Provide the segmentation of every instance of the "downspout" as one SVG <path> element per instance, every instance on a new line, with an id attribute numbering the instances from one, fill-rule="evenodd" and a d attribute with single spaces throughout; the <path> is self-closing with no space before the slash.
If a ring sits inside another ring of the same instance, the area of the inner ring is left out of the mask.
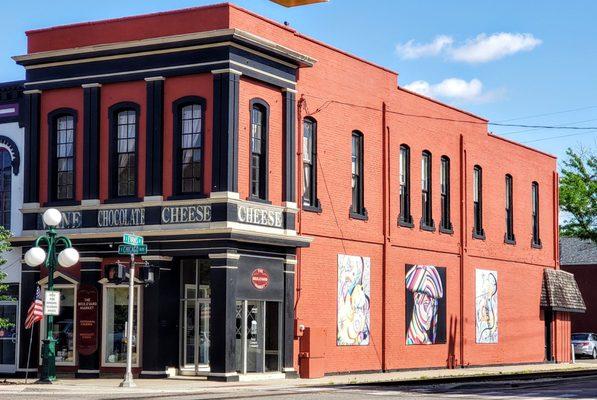
<path id="1" fill-rule="evenodd" d="M 383 166 L 382 179 L 383 207 L 383 239 L 384 241 L 382 251 L 383 251 L 382 274 L 382 365 L 382 370 L 387 371 L 386 359 L 387 361 L 386 353 L 387 347 L 386 326 L 387 322 L 386 317 L 386 306 L 387 300 L 386 281 L 387 277 L 386 272 L 388 263 L 390 239 L 389 235 L 390 229 L 389 225 L 390 217 L 389 219 L 390 212 L 389 208 L 390 176 L 389 144 L 390 140 L 389 133 L 389 128 L 387 125 L 387 106 L 385 102 L 382 103 L 382 143 L 383 147 L 382 154 Z"/>
<path id="2" fill-rule="evenodd" d="M 459 181 L 460 209 L 460 242 L 459 246 L 460 268 L 460 281 L 459 285 L 460 291 L 460 338 L 459 343 L 460 357 L 460 364 L 461 368 L 465 368 L 464 355 L 464 276 L 466 247 L 467 215 L 467 209 L 466 204 L 467 200 L 466 159 L 466 151 L 464 145 L 464 138 L 462 134 L 460 136 L 460 177 Z"/>
<path id="3" fill-rule="evenodd" d="M 302 95 L 298 100 L 296 105 L 297 109 L 296 134 L 296 156 L 296 186 L 297 206 L 298 210 L 297 215 L 297 233 L 299 236 L 303 234 L 302 225 L 302 165 L 301 167 L 302 159 L 303 138 L 302 129 L 302 110 L 305 100 Z M 295 314 L 295 320 L 298 320 L 297 309 L 301 295 L 302 285 L 302 268 L 301 263 L 302 249 L 297 247 L 296 261 L 297 261 L 295 272 L 296 284 L 296 295 L 294 308 Z"/>

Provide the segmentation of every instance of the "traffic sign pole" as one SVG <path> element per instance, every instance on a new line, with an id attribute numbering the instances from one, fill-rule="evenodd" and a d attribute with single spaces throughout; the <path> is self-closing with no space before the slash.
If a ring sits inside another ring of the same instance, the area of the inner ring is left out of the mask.
<path id="1" fill-rule="evenodd" d="M 131 259 L 129 273 L 129 287 L 128 310 L 128 321 L 127 344 L 127 360 L 126 371 L 124 379 L 121 383 L 119 387 L 134 387 L 137 385 L 133 382 L 132 369 L 132 355 L 133 333 L 133 326 L 134 288 L 135 259 L 135 253 L 131 253 Z"/>

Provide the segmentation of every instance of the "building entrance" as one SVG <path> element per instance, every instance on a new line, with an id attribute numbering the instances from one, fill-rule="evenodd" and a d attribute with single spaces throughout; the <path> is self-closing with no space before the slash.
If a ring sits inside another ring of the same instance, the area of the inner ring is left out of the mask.
<path id="1" fill-rule="evenodd" d="M 209 274 L 210 268 L 207 260 L 193 259 L 181 261 L 181 348 L 180 367 L 183 374 L 198 374 L 202 372 L 209 372 L 210 320 L 210 283 Z"/>

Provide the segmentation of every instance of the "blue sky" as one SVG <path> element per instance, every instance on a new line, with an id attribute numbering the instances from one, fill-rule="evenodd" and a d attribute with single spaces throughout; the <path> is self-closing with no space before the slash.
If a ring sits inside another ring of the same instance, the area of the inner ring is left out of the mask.
<path id="1" fill-rule="evenodd" d="M 499 1 L 479 0 L 441 2 L 398 0 L 335 0 L 317 5 L 288 9 L 264 0 L 236 0 L 236 4 L 279 21 L 287 21 L 299 31 L 397 71 L 400 84 L 417 90 L 487 118 L 493 122 L 540 125 L 568 125 L 597 127 L 597 24 L 593 21 L 597 11 L 597 2 L 585 0 L 567 2 L 547 0 L 540 2 L 503 0 Z M 24 78 L 23 70 L 11 60 L 9 56 L 26 53 L 25 31 L 36 28 L 210 4 L 218 0 L 107 0 L 97 1 L 65 0 L 27 0 L 6 2 L 3 6 L 3 22 L 0 26 L 0 82 Z M 597 131 L 581 131 L 492 127 L 492 132 L 562 157 L 567 146 L 597 149 Z"/>

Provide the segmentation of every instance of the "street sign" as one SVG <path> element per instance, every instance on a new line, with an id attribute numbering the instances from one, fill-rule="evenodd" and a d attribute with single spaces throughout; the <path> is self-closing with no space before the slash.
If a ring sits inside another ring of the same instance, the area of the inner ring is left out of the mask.
<path id="1" fill-rule="evenodd" d="M 144 245 L 119 245 L 118 250 L 118 254 L 121 255 L 140 255 L 147 254 L 148 249 L 146 245 L 142 244 Z"/>
<path id="2" fill-rule="evenodd" d="M 129 233 L 125 233 L 124 235 L 123 233 L 123 243 L 129 245 L 139 246 L 143 245 L 143 237 L 133 234 Z"/>
<path id="3" fill-rule="evenodd" d="M 44 315 L 51 315 L 55 316 L 59 315 L 60 307 L 60 291 L 45 291 L 44 311 Z"/>

